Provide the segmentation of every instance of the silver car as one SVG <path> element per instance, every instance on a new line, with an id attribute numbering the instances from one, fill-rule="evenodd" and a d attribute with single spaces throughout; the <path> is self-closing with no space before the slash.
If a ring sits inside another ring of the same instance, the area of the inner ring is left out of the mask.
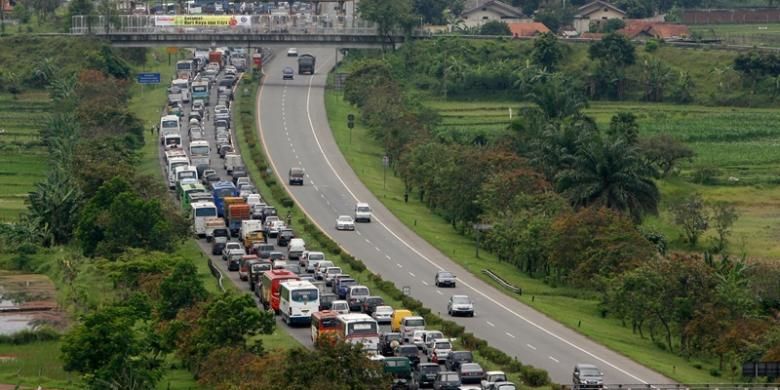
<path id="1" fill-rule="evenodd" d="M 352 217 L 347 215 L 342 215 L 337 218 L 336 227 L 337 230 L 355 230 L 355 226 L 354 221 Z"/>
<path id="2" fill-rule="evenodd" d="M 466 295 L 454 295 L 450 297 L 447 307 L 448 314 L 451 316 L 461 315 L 465 315 L 470 317 L 474 317 L 474 308 L 472 300 Z"/>

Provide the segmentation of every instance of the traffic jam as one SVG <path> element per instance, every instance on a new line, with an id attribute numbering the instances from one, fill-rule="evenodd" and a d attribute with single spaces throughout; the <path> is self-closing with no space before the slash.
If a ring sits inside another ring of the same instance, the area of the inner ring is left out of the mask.
<path id="1" fill-rule="evenodd" d="M 243 159 L 235 143 L 233 95 L 240 78 L 252 65 L 263 61 L 268 52 L 250 53 L 246 48 L 191 49 L 192 58 L 176 62 L 176 76 L 168 89 L 167 107 L 158 124 L 162 168 L 167 184 L 191 219 L 193 233 L 200 239 L 199 244 L 229 278 L 254 294 L 264 310 L 273 310 L 281 321 L 292 327 L 310 327 L 313 346 L 323 336 L 339 338 L 351 343 L 360 343 L 370 359 L 383 362 L 385 371 L 394 377 L 393 388 L 409 388 L 517 390 L 502 371 L 486 371 L 475 361 L 470 351 L 455 349 L 453 340 L 437 330 L 426 329 L 426 319 L 408 310 L 388 305 L 381 296 L 372 295 L 370 288 L 360 283 L 297 235 L 289 215 L 280 215 L 278 210 L 266 202 L 250 178 Z M 357 222 L 370 223 L 372 218 L 370 205 L 358 202 L 352 215 L 340 215 L 334 225 L 337 230 L 354 230 Z M 265 75 L 285 83 L 295 78 L 287 73 L 314 74 L 314 59 L 302 54 L 303 62 L 296 59 L 297 69 L 286 67 L 283 75 Z M 473 304 L 467 295 L 453 295 L 448 305 L 449 315 L 474 316 Z M 288 185 L 305 185 L 305 170 L 301 167 L 285 167 Z M 438 287 L 455 286 L 455 277 L 447 272 L 439 272 L 433 280 Z M 283 62 L 299 56 L 297 49 L 289 49 Z"/>

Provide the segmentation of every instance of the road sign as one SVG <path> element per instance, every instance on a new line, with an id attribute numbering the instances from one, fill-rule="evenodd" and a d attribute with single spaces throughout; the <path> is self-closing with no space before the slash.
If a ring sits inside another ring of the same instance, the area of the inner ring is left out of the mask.
<path id="1" fill-rule="evenodd" d="M 170 54 L 174 54 L 178 52 L 178 48 L 176 47 L 167 47 L 166 50 L 167 53 Z"/>
<path id="2" fill-rule="evenodd" d="M 348 122 L 349 121 L 354 121 L 354 114 L 351 114 L 351 113 L 347 115 Z"/>
<path id="3" fill-rule="evenodd" d="M 161 80 L 161 78 L 160 73 L 141 73 L 137 74 L 137 82 L 140 84 L 160 84 Z"/>
<path id="4" fill-rule="evenodd" d="M 389 157 L 385 155 L 384 157 L 383 155 L 383 159 L 382 161 L 385 168 L 389 166 Z"/>

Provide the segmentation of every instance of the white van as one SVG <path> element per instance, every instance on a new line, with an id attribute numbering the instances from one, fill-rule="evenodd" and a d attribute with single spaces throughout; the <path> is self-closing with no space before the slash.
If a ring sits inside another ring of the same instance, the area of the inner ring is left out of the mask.
<path id="1" fill-rule="evenodd" d="M 288 259 L 295 260 L 299 259 L 300 257 L 306 249 L 304 240 L 300 238 L 294 238 L 289 241 L 288 247 Z"/>
<path id="2" fill-rule="evenodd" d="M 367 203 L 361 203 L 356 203 L 354 214 L 354 218 L 355 222 L 360 222 L 362 221 L 367 222 L 371 222 L 372 214 L 371 209 Z"/>
<path id="3" fill-rule="evenodd" d="M 405 343 L 410 342 L 413 336 L 414 330 L 425 330 L 425 326 L 426 326 L 424 318 L 420 316 L 408 316 L 401 319 L 400 329 L 400 333 L 401 333 Z"/>
<path id="4" fill-rule="evenodd" d="M 168 133 L 163 136 L 163 144 L 165 150 L 177 149 L 182 147 L 182 136 L 178 133 Z"/>
<path id="5" fill-rule="evenodd" d="M 227 171 L 228 174 L 232 174 L 233 169 L 236 167 L 244 167 L 243 162 L 239 154 L 230 153 L 225 155 L 225 163 L 224 167 Z"/>

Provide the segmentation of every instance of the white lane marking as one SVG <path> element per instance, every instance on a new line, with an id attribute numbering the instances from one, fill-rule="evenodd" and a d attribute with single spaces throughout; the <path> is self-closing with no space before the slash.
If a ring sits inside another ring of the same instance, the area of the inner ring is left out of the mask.
<path id="1" fill-rule="evenodd" d="M 381 252 L 380 248 L 375 246 L 375 250 L 378 252 Z"/>
<path id="2" fill-rule="evenodd" d="M 467 283 L 461 280 L 462 285 L 472 290 L 477 294 L 482 296 L 504 310 L 546 334 L 602 363 L 643 384 L 647 384 L 647 382 L 612 363 L 579 346 L 518 313 Z M 314 77 L 309 78 L 306 102 L 306 113 L 310 128 L 320 151 L 326 163 L 339 181 L 355 201 L 359 200 L 338 173 L 327 156 L 316 133 L 311 113 L 311 105 L 310 101 L 311 95 L 312 85 Z M 382 226 L 401 243 L 434 267 L 441 271 L 445 269 L 413 247 L 407 242 L 401 238 L 378 218 L 374 214 L 374 220 Z M 260 115 L 256 115 L 256 119 L 257 125 L 266 154 L 269 155 L 269 150 L 264 138 Z M 261 105 L 262 94 L 265 84 L 260 85 L 259 97 L 257 100 L 256 109 L 258 112 Z M 281 179 L 279 172 L 273 159 L 270 159 L 270 163 L 278 177 Z M 298 199 L 291 192 L 291 196 L 299 203 Z M 306 215 L 313 220 L 310 215 L 303 210 Z M 440 290 L 436 290 L 439 295 L 443 295 Z M 323 61 L 323 66 L 329 61 Z M 324 231 L 316 222 L 313 222 Z M 286 187 L 286 183 L 282 183 Z"/>
<path id="3" fill-rule="evenodd" d="M 534 346 L 530 344 L 526 344 L 527 347 L 533 350 L 537 350 L 538 349 Z"/>
<path id="4" fill-rule="evenodd" d="M 366 238 L 367 239 L 364 239 L 366 243 L 371 244 L 371 241 L 370 240 Z"/>
<path id="5" fill-rule="evenodd" d="M 319 191 L 318 187 L 317 186 L 312 184 L 312 188 L 313 187 L 315 191 Z"/>
<path id="6" fill-rule="evenodd" d="M 556 363 L 560 363 L 559 360 L 551 356 L 548 356 L 548 358 Z"/>
<path id="7" fill-rule="evenodd" d="M 361 235 L 363 234 L 359 232 L 361 231 L 356 231 L 358 230 L 355 231 L 357 235 Z"/>
<path id="8" fill-rule="evenodd" d="M 396 264 L 398 268 L 402 268 L 403 267 L 400 263 L 396 263 Z"/>
<path id="9" fill-rule="evenodd" d="M 423 285 L 428 286 L 430 285 L 425 281 L 423 279 L 422 283 Z"/>
<path id="10" fill-rule="evenodd" d="M 415 274 L 411 272 L 408 272 L 411 277 L 415 277 Z"/>
<path id="11" fill-rule="evenodd" d="M 391 260 L 391 257 L 389 255 L 385 255 L 385 257 L 389 260 Z"/>
<path id="12" fill-rule="evenodd" d="M 514 339 L 515 338 L 516 338 L 515 336 L 508 332 L 505 332 L 506 335 Z"/>
<path id="13" fill-rule="evenodd" d="M 495 327 L 495 325 L 489 321 L 486 321 L 487 324 L 492 327 Z"/>
<path id="14" fill-rule="evenodd" d="M 575 349 L 609 366 L 627 376 L 643 384 L 647 384 L 647 382 L 612 363 L 583 348 L 516 312 L 468 283 L 461 281 L 461 284 L 487 299 L 502 309 L 541 331 Z M 311 96 L 313 77 L 309 79 L 306 100 L 306 113 L 310 128 L 319 149 L 326 163 L 339 181 L 356 202 L 360 201 L 336 170 L 325 152 L 317 135 L 311 113 L 311 104 L 310 100 Z M 404 240 L 385 224 L 383 223 L 381 219 L 374 215 L 374 220 L 406 247 L 440 271 L 445 269 L 433 261 Z"/>

